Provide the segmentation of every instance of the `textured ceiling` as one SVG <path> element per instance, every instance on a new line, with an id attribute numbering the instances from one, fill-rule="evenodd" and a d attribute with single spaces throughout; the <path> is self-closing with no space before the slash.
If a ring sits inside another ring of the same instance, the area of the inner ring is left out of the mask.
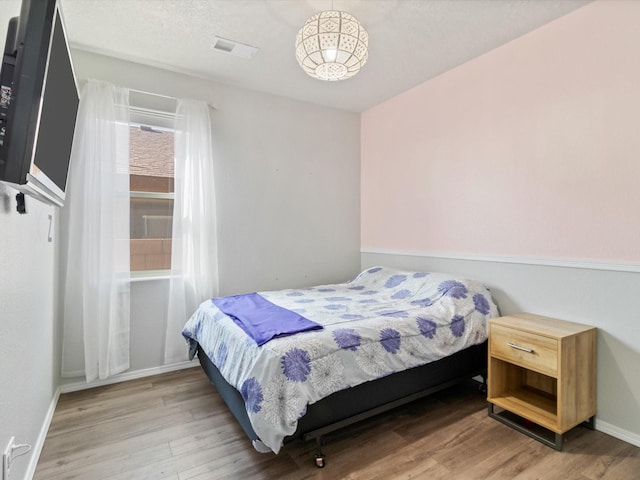
<path id="1" fill-rule="evenodd" d="M 245 88 L 353 111 L 362 111 L 528 32 L 585 4 L 587 0 L 110 0 L 61 0 L 70 40 L 73 47 L 134 61 Z M 299 68 L 294 55 L 294 36 L 307 18 L 318 11 L 331 9 L 332 3 L 335 9 L 344 10 L 356 16 L 369 32 L 370 42 L 369 60 L 361 72 L 353 78 L 339 82 L 323 82 L 309 77 Z M 215 35 L 259 47 L 259 51 L 251 61 L 212 50 L 210 45 Z M 14 0 L 0 0 L 4 6 Z"/>

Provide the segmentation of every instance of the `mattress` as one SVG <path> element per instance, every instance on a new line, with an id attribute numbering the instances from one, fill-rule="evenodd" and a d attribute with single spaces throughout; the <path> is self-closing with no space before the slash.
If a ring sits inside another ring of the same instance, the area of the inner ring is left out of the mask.
<path id="1" fill-rule="evenodd" d="M 398 372 L 429 363 L 485 341 L 487 337 L 487 319 L 499 314 L 488 289 L 479 282 L 438 273 L 403 271 L 380 266 L 363 271 L 350 282 L 299 289 L 259 292 L 260 296 L 272 304 L 319 324 L 322 328 L 273 338 L 260 346 L 236 321 L 217 307 L 213 299 L 203 302 L 184 327 L 183 334 L 190 344 L 193 353 L 198 344 L 228 383 L 238 390 L 242 396 L 253 429 L 263 443 L 276 453 L 280 450 L 284 438 L 294 433 L 308 406 L 336 392 Z"/>

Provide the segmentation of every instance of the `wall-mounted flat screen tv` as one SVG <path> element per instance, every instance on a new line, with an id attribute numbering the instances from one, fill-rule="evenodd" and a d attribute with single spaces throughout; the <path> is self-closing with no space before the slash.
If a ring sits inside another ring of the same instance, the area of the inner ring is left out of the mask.
<path id="1" fill-rule="evenodd" d="M 34 196 L 48 203 L 62 206 L 64 202 L 71 149 L 79 101 L 78 89 L 67 41 L 61 10 L 56 0 L 23 0 L 19 17 L 10 19 L 0 73 L 1 100 L 0 105 L 0 180 L 23 192 Z"/>

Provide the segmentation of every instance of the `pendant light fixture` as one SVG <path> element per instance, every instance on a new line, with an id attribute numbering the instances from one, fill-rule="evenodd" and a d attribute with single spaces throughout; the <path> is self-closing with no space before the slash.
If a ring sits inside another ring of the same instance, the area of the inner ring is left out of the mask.
<path id="1" fill-rule="evenodd" d="M 322 80 L 331 81 L 343 80 L 354 76 L 366 62 L 368 57 L 368 33 L 355 17 L 345 12 L 333 10 L 319 12 L 310 17 L 298 32 L 295 44 L 297 60 L 303 70 L 312 77 Z"/>

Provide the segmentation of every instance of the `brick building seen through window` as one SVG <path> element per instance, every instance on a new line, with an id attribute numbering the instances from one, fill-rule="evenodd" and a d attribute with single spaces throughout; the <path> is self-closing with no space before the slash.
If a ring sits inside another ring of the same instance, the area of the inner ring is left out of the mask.
<path id="1" fill-rule="evenodd" d="M 130 131 L 130 189 L 131 193 L 130 220 L 130 263 L 131 271 L 167 270 L 171 268 L 171 245 L 174 181 L 174 135 L 172 131 L 147 127 L 132 127 Z"/>

